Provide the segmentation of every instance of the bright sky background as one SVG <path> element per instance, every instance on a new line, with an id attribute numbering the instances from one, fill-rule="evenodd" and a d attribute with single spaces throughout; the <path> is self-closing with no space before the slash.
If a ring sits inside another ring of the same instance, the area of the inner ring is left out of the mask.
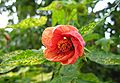
<path id="1" fill-rule="evenodd" d="M 116 0 L 101 0 L 95 5 L 95 9 L 94 7 L 93 12 L 97 12 L 98 11 L 103 10 L 103 9 L 108 7 L 108 4 L 106 3 L 110 2 L 111 4 Z"/>

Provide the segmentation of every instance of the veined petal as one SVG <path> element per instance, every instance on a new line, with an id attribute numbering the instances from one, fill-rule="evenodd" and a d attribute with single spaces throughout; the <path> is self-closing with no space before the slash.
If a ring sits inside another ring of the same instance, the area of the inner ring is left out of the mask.
<path id="1" fill-rule="evenodd" d="M 60 56 L 62 56 L 60 59 L 58 56 L 59 61 L 63 61 L 67 60 L 74 55 L 74 50 L 70 51 Z"/>
<path id="2" fill-rule="evenodd" d="M 44 52 L 44 56 L 45 54 L 46 59 L 51 61 L 58 62 L 63 61 L 68 59 L 74 55 L 74 50 L 66 53 L 64 54 L 60 54 L 53 51 L 51 51 L 48 49 L 47 48 Z"/>
<path id="3" fill-rule="evenodd" d="M 51 40 L 51 39 L 53 36 L 53 31 L 54 27 L 49 27 L 45 29 L 42 34 L 42 44 L 47 47 L 50 47 L 52 43 Z"/>
<path id="4" fill-rule="evenodd" d="M 48 60 L 53 61 L 56 56 L 57 58 L 57 53 L 55 52 L 50 51 L 49 49 L 45 49 L 44 54 L 45 58 Z"/>
<path id="5" fill-rule="evenodd" d="M 60 35 L 67 32 L 74 31 L 78 31 L 77 28 L 73 27 L 75 26 L 67 25 L 60 25 L 56 26 L 56 28 L 54 29 L 54 33 L 52 34 L 56 35 Z"/>
<path id="6" fill-rule="evenodd" d="M 62 34 L 69 37 L 73 37 L 77 39 L 80 43 L 83 48 L 85 44 L 85 43 L 81 35 L 76 31 L 69 31 L 71 32 L 64 33 Z"/>

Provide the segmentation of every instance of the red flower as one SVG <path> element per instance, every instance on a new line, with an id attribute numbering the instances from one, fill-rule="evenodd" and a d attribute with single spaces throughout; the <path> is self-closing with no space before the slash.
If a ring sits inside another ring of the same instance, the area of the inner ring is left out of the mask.
<path id="1" fill-rule="evenodd" d="M 70 25 L 59 25 L 55 27 L 49 27 L 45 29 L 42 35 L 42 41 L 43 45 L 47 48 L 44 51 L 44 55 L 46 58 L 47 59 L 51 61 L 58 62 L 60 62 L 62 64 L 71 64 L 75 63 L 78 58 L 83 55 L 84 47 L 85 43 L 82 37 L 78 32 L 77 28 L 74 27 Z"/>

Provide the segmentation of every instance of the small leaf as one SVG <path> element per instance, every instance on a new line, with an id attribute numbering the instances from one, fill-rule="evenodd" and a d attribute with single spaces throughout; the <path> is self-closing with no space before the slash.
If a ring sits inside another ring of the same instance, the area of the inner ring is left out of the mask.
<path id="1" fill-rule="evenodd" d="M 15 51 L 4 55 L 0 57 L 2 60 L 2 62 L 0 64 L 0 73 L 6 72 L 6 71 L 10 70 L 19 65 L 31 65 L 40 64 L 44 62 L 43 55 L 41 51 L 38 52 L 40 53 L 36 52 L 35 52 L 31 50 L 22 51 L 24 50 L 17 50 L 19 51 Z"/>
<path id="2" fill-rule="evenodd" d="M 106 52 L 98 50 L 95 50 L 91 51 L 91 53 L 87 53 L 87 54 L 86 58 L 87 56 L 90 60 L 100 64 L 107 65 L 120 65 L 120 55 L 118 55 L 108 52 Z M 94 49 L 95 49 L 95 48 L 94 47 Z"/>
<path id="3" fill-rule="evenodd" d="M 17 24 L 12 25 L 8 25 L 7 27 L 14 28 L 29 28 L 37 26 L 41 26 L 45 24 L 47 20 L 48 19 L 44 16 L 40 17 L 42 18 L 28 18 L 24 20 Z"/>

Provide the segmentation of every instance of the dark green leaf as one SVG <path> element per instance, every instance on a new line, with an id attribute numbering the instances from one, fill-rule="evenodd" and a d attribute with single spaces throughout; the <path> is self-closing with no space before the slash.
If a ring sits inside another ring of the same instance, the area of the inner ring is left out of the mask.
<path id="1" fill-rule="evenodd" d="M 79 68 L 82 63 L 80 64 L 81 61 L 77 61 L 76 63 L 72 65 L 66 65 L 61 67 L 63 68 L 61 68 L 59 73 L 61 73 L 55 77 L 52 81 L 51 83 L 73 83 L 73 82 L 77 83 L 81 82 L 86 83 L 91 83 L 95 82 L 96 83 L 100 83 L 99 79 L 92 73 L 81 73 Z"/>
<path id="2" fill-rule="evenodd" d="M 120 65 L 120 55 L 113 54 L 113 53 L 101 51 L 99 50 L 95 50 L 91 51 L 91 53 L 88 53 L 87 56 L 90 60 L 100 64 L 107 65 Z"/>
<path id="3" fill-rule="evenodd" d="M 111 39 L 102 38 L 100 39 L 95 42 L 97 46 L 98 45 L 101 45 L 101 49 L 105 51 L 106 52 L 108 52 L 110 49 L 110 45 L 115 42 Z"/>
<path id="4" fill-rule="evenodd" d="M 89 33 L 85 35 L 84 38 L 84 39 L 86 42 L 94 39 L 99 39 L 100 37 L 100 35 L 96 33 Z"/>

